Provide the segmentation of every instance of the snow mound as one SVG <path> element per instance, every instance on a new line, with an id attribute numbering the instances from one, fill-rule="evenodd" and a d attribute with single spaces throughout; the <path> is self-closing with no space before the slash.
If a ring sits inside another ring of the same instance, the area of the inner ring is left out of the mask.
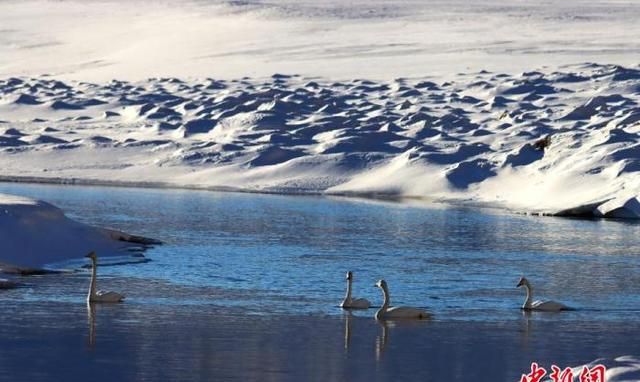
<path id="1" fill-rule="evenodd" d="M 115 81 L 101 84 L 55 80 L 49 77 L 0 79 L 0 114 L 5 121 L 0 138 L 0 180 L 11 180 L 182 187 L 269 192 L 320 193 L 353 195 L 380 194 L 456 202 L 469 201 L 540 214 L 612 218 L 639 218 L 640 183 L 640 70 L 612 65 L 586 64 L 514 74 L 485 72 L 456 74 L 455 81 L 435 82 L 426 78 L 402 78 L 386 81 L 356 79 L 337 82 L 294 75 L 275 75 L 264 78 L 231 80 L 155 78 L 137 82 Z"/>
<path id="2" fill-rule="evenodd" d="M 0 194 L 0 270 L 9 271 L 23 271 L 43 268 L 50 264 L 69 259 L 80 258 L 94 249 L 100 256 L 122 255 L 136 246 L 142 249 L 147 245 L 158 244 L 157 241 L 127 234 L 118 231 L 93 227 L 70 219 L 65 216 L 62 210 L 46 202 L 4 194 Z"/>
<path id="3" fill-rule="evenodd" d="M 621 356 L 613 359 L 605 358 L 597 359 L 587 364 L 571 368 L 573 373 L 573 381 L 578 382 L 580 381 L 580 374 L 584 367 L 590 369 L 598 365 L 602 365 L 606 368 L 605 379 L 608 382 L 635 382 L 640 381 L 640 360 L 637 356 Z"/>

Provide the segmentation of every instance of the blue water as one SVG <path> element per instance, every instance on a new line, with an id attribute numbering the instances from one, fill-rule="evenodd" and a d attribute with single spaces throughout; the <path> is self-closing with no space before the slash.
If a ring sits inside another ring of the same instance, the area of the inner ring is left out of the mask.
<path id="1" fill-rule="evenodd" d="M 123 304 L 88 306 L 84 303 L 89 279 L 83 258 L 50 266 L 75 272 L 16 278 L 25 286 L 0 292 L 0 381 L 162 381 L 263 380 L 286 381 L 517 381 L 534 360 L 547 369 L 553 364 L 563 367 L 585 364 L 596 359 L 640 354 L 640 320 L 639 223 L 622 221 L 582 220 L 520 216 L 493 210 L 343 199 L 168 190 L 0 184 L 0 192 L 29 196 L 53 202 L 77 220 L 164 240 L 165 244 L 147 251 L 148 262 L 103 266 L 98 269 L 100 287 L 125 292 L 127 299 Z M 433 321 L 379 323 L 372 318 L 375 308 L 350 314 L 337 308 L 345 289 L 344 272 L 355 271 L 355 293 L 380 305 L 381 294 L 372 284 L 381 277 L 390 284 L 392 303 L 428 307 L 436 315 Z M 523 314 L 519 309 L 525 294 L 514 287 L 521 275 L 529 276 L 539 297 L 551 297 L 577 309 L 569 312 Z"/>
<path id="2" fill-rule="evenodd" d="M 425 307 L 433 311 L 438 319 L 496 321 L 519 318 L 525 291 L 514 288 L 520 276 L 526 275 L 534 285 L 536 297 L 553 299 L 574 307 L 576 311 L 551 316 L 553 320 L 640 321 L 640 224 L 626 221 L 582 220 L 514 215 L 491 210 L 317 197 L 302 197 L 191 191 L 10 184 L 0 184 L 0 192 L 28 196 L 48 201 L 64 209 L 70 217 L 93 225 L 113 227 L 132 233 L 160 239 L 166 243 L 147 252 L 150 262 L 99 268 L 105 288 L 114 285 L 127 294 L 129 303 L 169 305 L 212 304 L 263 315 L 342 315 L 338 305 L 345 291 L 344 273 L 349 269 L 355 273 L 354 294 L 380 305 L 381 292 L 372 285 L 382 277 L 389 283 L 393 304 Z M 72 302 L 84 295 L 89 272 L 83 271 L 70 275 L 55 275 L 56 281 L 50 288 L 17 290 L 11 298 L 58 300 Z M 355 313 L 360 316 L 374 315 L 371 310 Z M 65 268 L 70 264 L 53 264 Z"/>

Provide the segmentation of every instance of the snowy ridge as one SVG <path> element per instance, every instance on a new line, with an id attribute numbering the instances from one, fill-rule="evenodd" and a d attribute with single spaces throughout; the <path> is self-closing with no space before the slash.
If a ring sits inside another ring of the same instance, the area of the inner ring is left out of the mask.
<path id="1" fill-rule="evenodd" d="M 40 180 L 159 185 L 268 192 L 321 193 L 356 195 L 376 194 L 434 199 L 442 201 L 484 203 L 522 211 L 568 215 L 640 218 L 640 105 L 640 69 L 613 65 L 584 64 L 516 75 L 486 72 L 457 75 L 453 81 L 443 82 L 428 78 L 385 81 L 356 80 L 339 82 L 277 74 L 265 79 L 216 80 L 212 79 L 186 81 L 172 77 L 136 82 L 114 81 L 102 84 L 57 80 L 49 77 L 4 79 L 0 81 L 0 174 L 6 180 L 27 177 Z"/>
<path id="2" fill-rule="evenodd" d="M 62 210 L 46 202 L 10 195 L 0 194 L 0 271 L 9 272 L 27 272 L 40 269 L 51 263 L 80 258 L 95 249 L 101 256 L 122 255 L 133 250 L 142 251 L 148 245 L 160 243 L 154 240 L 131 235 L 115 230 L 92 227 L 65 217 Z M 0 279 L 0 289 L 4 281 Z M 10 285 L 7 280 L 5 287 Z"/>

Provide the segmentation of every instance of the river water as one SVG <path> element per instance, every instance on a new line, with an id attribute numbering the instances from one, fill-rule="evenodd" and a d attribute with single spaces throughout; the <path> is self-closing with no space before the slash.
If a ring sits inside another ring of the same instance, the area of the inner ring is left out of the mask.
<path id="1" fill-rule="evenodd" d="M 640 332 L 640 224 L 626 221 L 584 220 L 524 216 L 474 208 L 333 198 L 167 190 L 13 184 L 0 184 L 0 192 L 40 198 L 60 207 L 71 217 L 93 225 L 106 226 L 165 241 L 145 254 L 150 261 L 98 267 L 100 287 L 126 293 L 126 303 L 89 309 L 84 301 L 89 279 L 84 259 L 49 266 L 75 272 L 23 278 L 24 288 L 0 292 L 0 380 L 67 380 L 92 378 L 98 380 L 470 380 L 481 373 L 492 380 L 517 380 L 532 361 L 572 366 L 598 358 L 640 353 L 634 337 Z M 393 304 L 425 307 L 435 314 L 433 322 L 377 324 L 372 317 L 376 309 L 345 314 L 338 306 L 345 291 L 344 273 L 349 270 L 355 273 L 354 294 L 380 305 L 382 295 L 373 283 L 382 277 L 388 281 Z M 552 298 L 576 309 L 570 312 L 521 314 L 524 291 L 514 287 L 523 274 L 534 284 L 536 297 Z"/>

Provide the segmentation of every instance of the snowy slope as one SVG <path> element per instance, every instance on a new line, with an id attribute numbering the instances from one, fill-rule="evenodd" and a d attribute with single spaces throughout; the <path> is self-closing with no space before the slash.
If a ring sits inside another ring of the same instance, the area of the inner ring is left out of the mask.
<path id="1" fill-rule="evenodd" d="M 521 211 L 617 217 L 640 217 L 639 189 L 640 151 L 640 69 L 608 65 L 585 64 L 515 75 L 485 71 L 458 75 L 451 82 L 416 79 L 331 81 L 279 74 L 268 78 L 235 80 L 184 80 L 169 78 L 132 82 L 115 81 L 99 84 L 57 80 L 46 77 L 0 79 L 0 169 L 3 179 L 39 180 L 228 189 L 271 192 L 357 194 L 378 194 L 491 204 Z M 536 142 L 546 139 L 546 146 Z"/>
<path id="2" fill-rule="evenodd" d="M 10 195 L 0 194 L 0 271 L 39 269 L 48 264 L 69 259 L 77 259 L 94 250 L 101 256 L 118 255 L 126 254 L 128 250 L 136 247 L 141 250 L 147 244 L 158 243 L 152 240 L 133 236 L 117 231 L 92 227 L 67 218 L 60 209 L 46 202 Z"/>
<path id="3" fill-rule="evenodd" d="M 530 212 L 621 217 L 640 216 L 638 146 L 640 77 L 637 64 L 640 36 L 640 3 L 614 0 L 527 1 L 467 0 L 338 1 L 258 0 L 237 1 L 197 0 L 92 0 L 86 1 L 6 0 L 0 2 L 0 122 L 0 179 L 10 179 L 249 190 L 253 191 L 396 195 L 450 201 L 488 204 Z M 548 146 L 543 152 L 532 145 L 549 136 Z"/>
<path id="4" fill-rule="evenodd" d="M 226 1 L 222 0 L 85 0 L 81 1 L 3 0 L 0 4 L 0 78 L 15 75 L 33 76 L 47 74 L 60 78 L 86 81 L 139 80 L 157 76 L 234 78 L 270 76 L 274 73 L 293 73 L 343 80 L 358 78 L 383 79 L 431 75 L 443 78 L 459 72 L 486 70 L 515 73 L 540 67 L 585 62 L 631 65 L 638 62 L 640 34 L 640 3 L 632 1 L 604 0 L 531 1 L 525 0 L 349 0 L 269 0 Z"/>

